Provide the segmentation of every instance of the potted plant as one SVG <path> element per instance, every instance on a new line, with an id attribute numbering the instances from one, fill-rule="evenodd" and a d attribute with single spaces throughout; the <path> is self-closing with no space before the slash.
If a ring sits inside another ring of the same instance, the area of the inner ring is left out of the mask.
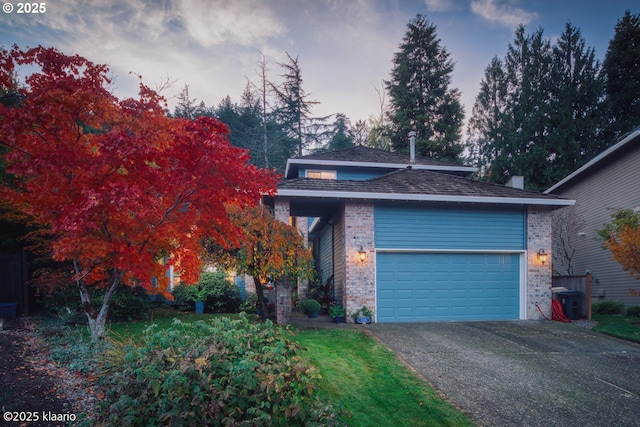
<path id="1" fill-rule="evenodd" d="M 373 311 L 364 305 L 363 307 L 355 311 L 351 315 L 355 323 L 362 324 L 368 324 L 372 322 Z"/>
<path id="2" fill-rule="evenodd" d="M 343 306 L 339 304 L 334 304 L 329 307 L 329 316 L 333 319 L 334 323 L 341 323 L 345 322 L 346 312 Z"/>
<path id="3" fill-rule="evenodd" d="M 313 299 L 307 299 L 304 303 L 302 308 L 303 312 L 303 313 L 307 314 L 309 318 L 316 318 L 321 307 L 320 303 L 317 300 Z"/>

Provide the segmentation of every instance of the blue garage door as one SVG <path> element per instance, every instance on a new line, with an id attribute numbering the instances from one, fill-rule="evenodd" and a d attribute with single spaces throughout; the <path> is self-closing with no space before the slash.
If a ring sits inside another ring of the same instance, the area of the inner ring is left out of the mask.
<path id="1" fill-rule="evenodd" d="M 443 321 L 460 320 L 502 320 L 519 318 L 520 262 L 520 254 L 446 253 L 377 253 L 377 322 Z"/>

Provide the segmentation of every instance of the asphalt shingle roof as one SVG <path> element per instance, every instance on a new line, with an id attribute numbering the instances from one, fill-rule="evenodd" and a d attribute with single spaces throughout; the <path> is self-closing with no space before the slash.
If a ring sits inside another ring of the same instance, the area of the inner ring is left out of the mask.
<path id="1" fill-rule="evenodd" d="M 278 186 L 278 190 L 286 190 L 335 192 L 336 197 L 340 197 L 340 192 L 357 193 L 370 193 L 453 196 L 467 197 L 509 198 L 563 200 L 561 197 L 537 192 L 513 188 L 502 185 L 489 183 L 432 171 L 406 168 L 363 181 L 310 179 L 311 178 L 298 178 L 285 180 Z"/>
<path id="2" fill-rule="evenodd" d="M 308 160 L 316 160 L 373 163 L 386 164 L 408 164 L 410 159 L 409 155 L 362 146 L 357 146 L 349 148 L 327 152 L 317 153 L 299 157 L 295 159 Z M 440 161 L 435 159 L 415 156 L 415 164 L 437 166 L 448 166 L 459 167 L 462 165 Z"/>

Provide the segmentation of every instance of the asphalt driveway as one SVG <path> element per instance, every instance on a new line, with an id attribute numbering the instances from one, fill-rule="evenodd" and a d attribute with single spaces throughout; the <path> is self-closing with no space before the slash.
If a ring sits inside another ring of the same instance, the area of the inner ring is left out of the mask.
<path id="1" fill-rule="evenodd" d="M 466 413 L 470 414 L 480 426 L 640 426 L 640 345 L 609 337 L 573 325 L 547 321 L 504 321 L 500 322 L 448 322 L 368 325 L 367 329 L 387 345 Z"/>

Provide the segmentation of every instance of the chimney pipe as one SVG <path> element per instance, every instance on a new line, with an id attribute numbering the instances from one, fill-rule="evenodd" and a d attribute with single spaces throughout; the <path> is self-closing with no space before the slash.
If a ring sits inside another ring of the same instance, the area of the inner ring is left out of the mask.
<path id="1" fill-rule="evenodd" d="M 415 145 L 416 131 L 411 131 L 409 132 L 410 146 L 410 163 L 415 163 Z"/>

